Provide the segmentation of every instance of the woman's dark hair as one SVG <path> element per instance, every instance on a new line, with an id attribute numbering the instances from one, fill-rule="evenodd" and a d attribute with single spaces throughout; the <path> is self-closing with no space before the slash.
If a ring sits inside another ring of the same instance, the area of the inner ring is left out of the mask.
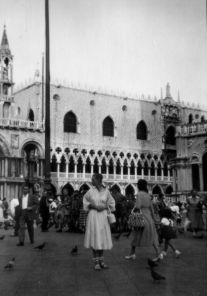
<path id="1" fill-rule="evenodd" d="M 92 175 L 94 176 L 93 177 L 98 181 L 101 183 L 102 183 L 103 178 L 102 174 L 96 173 Z"/>
<path id="2" fill-rule="evenodd" d="M 147 181 L 143 179 L 139 179 L 141 180 L 138 180 L 137 186 L 140 191 L 144 191 L 148 193 L 147 185 Z"/>

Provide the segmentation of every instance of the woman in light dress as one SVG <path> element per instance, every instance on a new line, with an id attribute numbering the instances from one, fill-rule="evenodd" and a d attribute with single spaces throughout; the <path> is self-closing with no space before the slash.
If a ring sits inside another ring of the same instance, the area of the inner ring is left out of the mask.
<path id="1" fill-rule="evenodd" d="M 154 258 L 154 262 L 160 259 L 163 259 L 163 254 L 160 252 L 159 247 L 158 236 L 157 231 L 155 225 L 155 216 L 152 203 L 151 196 L 148 194 L 147 183 L 144 179 L 140 179 L 137 184 L 139 192 L 138 193 L 135 205 L 135 209 L 139 209 L 142 213 L 144 218 L 145 224 L 144 228 L 140 230 L 133 230 L 133 238 L 131 243 L 131 247 L 130 254 L 124 257 L 128 260 L 131 259 L 133 260 L 137 258 L 136 257 L 135 253 L 136 247 L 154 247 L 156 254 L 156 258 Z"/>
<path id="2" fill-rule="evenodd" d="M 102 174 L 94 174 L 92 178 L 92 188 L 84 195 L 83 200 L 83 207 L 85 211 L 88 211 L 88 215 L 86 224 L 86 228 L 84 242 L 84 246 L 87 248 L 92 248 L 93 257 L 95 270 L 100 270 L 103 268 L 109 268 L 104 262 L 103 254 L 105 250 L 110 250 L 112 247 L 112 241 L 110 225 L 107 218 L 107 214 L 108 210 L 115 211 L 115 201 L 111 195 L 109 191 L 102 183 Z"/>

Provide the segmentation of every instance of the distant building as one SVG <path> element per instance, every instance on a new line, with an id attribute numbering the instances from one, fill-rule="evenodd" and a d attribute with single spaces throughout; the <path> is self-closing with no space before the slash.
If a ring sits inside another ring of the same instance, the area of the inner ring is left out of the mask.
<path id="1" fill-rule="evenodd" d="M 194 167 L 194 158 L 191 158 L 187 140 L 184 140 L 183 131 L 186 126 L 188 131 L 192 123 L 197 126 L 202 125 L 207 117 L 207 112 L 195 107 L 186 106 L 178 100 L 177 102 L 171 97 L 169 84 L 167 84 L 165 98 L 150 100 L 143 97 L 139 100 L 135 99 L 73 88 L 58 84 L 51 84 L 51 177 L 54 190 L 58 193 L 66 186 L 71 193 L 77 189 L 88 189 L 91 185 L 91 177 L 93 173 L 98 172 L 102 173 L 106 185 L 127 195 L 134 195 L 137 191 L 136 183 L 139 178 L 144 178 L 148 181 L 150 191 L 155 194 L 162 192 L 169 194 L 192 189 L 192 180 L 182 180 L 183 176 L 190 177 L 186 170 L 186 157 L 190 157 L 188 161 L 188 171 L 190 166 Z M 42 184 L 44 177 L 44 94 L 40 74 L 36 72 L 35 81 L 13 93 L 12 65 L 13 59 L 10 51 L 5 27 L 4 30 L 0 50 L 0 150 L 0 194 L 9 198 L 18 193 L 25 178 L 34 183 L 36 182 Z M 200 190 L 205 189 L 200 182 Z M 190 116 L 194 119 L 189 125 Z M 183 183 L 189 184 L 186 188 Z M 204 132 L 201 137 L 206 137 Z"/>

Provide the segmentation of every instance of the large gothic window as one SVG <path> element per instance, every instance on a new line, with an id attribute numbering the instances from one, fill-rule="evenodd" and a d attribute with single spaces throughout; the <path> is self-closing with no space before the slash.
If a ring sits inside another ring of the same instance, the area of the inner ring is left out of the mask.
<path id="1" fill-rule="evenodd" d="M 189 124 L 192 124 L 193 122 L 193 115 L 191 113 L 188 118 L 189 122 Z"/>
<path id="2" fill-rule="evenodd" d="M 105 118 L 103 122 L 103 136 L 115 137 L 114 136 L 114 123 L 112 119 L 109 116 Z"/>
<path id="3" fill-rule="evenodd" d="M 34 121 L 34 113 L 32 109 L 30 109 L 28 115 L 28 120 L 30 121 Z"/>
<path id="4" fill-rule="evenodd" d="M 77 120 L 75 114 L 71 111 L 67 113 L 66 114 L 64 118 L 64 132 L 77 133 Z"/>
<path id="5" fill-rule="evenodd" d="M 140 140 L 147 140 L 147 127 L 144 121 L 140 121 L 137 126 L 137 132 L 136 130 L 137 134 L 137 139 Z"/>
<path id="6" fill-rule="evenodd" d="M 175 128 L 172 126 L 171 126 L 167 129 L 165 137 L 165 143 L 170 145 L 174 145 L 176 144 L 175 133 Z"/>

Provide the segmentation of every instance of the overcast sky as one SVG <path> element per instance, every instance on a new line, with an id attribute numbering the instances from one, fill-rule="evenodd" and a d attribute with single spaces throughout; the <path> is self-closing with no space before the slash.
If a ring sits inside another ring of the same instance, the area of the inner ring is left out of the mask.
<path id="1" fill-rule="evenodd" d="M 179 89 L 181 98 L 186 101 L 204 103 L 207 97 L 207 53 L 206 0 L 50 0 L 50 25 L 51 75 L 52 79 L 63 79 L 84 85 L 92 86 L 95 90 L 99 87 L 106 90 L 123 91 L 127 94 L 134 93 L 160 97 L 160 88 L 165 89 L 166 83 L 170 83 L 172 96 L 177 100 L 177 94 Z M 14 79 L 17 85 L 33 76 L 38 66 L 41 70 L 41 57 L 45 47 L 45 40 L 44 0 L 0 0 L 0 36 L 5 23 L 10 46 L 14 59 Z"/>

